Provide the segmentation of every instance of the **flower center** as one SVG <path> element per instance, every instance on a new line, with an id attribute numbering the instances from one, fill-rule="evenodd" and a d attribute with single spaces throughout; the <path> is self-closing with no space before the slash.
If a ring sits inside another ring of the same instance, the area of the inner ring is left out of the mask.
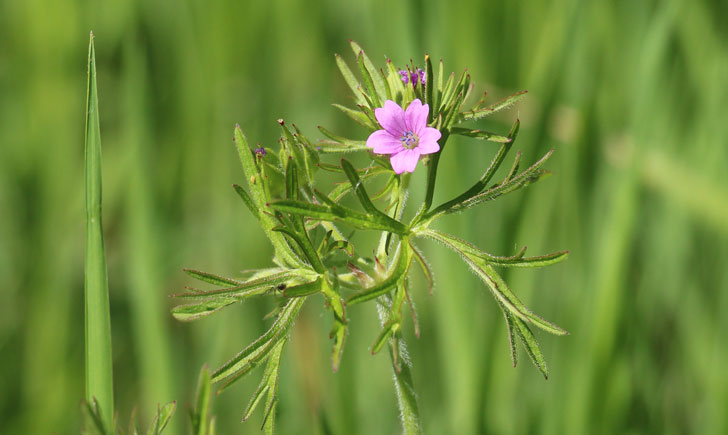
<path id="1" fill-rule="evenodd" d="M 408 149 L 412 149 L 418 145 L 418 137 L 411 131 L 407 131 L 402 134 L 402 135 L 400 139 L 401 142 L 404 147 Z"/>

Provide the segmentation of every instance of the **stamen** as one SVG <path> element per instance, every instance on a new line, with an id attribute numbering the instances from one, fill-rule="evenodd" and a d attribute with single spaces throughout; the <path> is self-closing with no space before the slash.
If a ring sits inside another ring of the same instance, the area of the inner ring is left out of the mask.
<path id="1" fill-rule="evenodd" d="M 404 147 L 410 149 L 415 147 L 418 143 L 418 137 L 411 131 L 405 131 L 402 135 L 400 139 Z"/>

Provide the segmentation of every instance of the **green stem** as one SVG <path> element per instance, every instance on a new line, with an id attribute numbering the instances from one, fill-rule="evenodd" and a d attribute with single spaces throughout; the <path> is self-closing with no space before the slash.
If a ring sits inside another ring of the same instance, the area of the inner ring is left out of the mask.
<path id="1" fill-rule="evenodd" d="M 439 142 L 440 144 L 440 151 L 432 155 L 428 167 L 426 193 L 423 209 L 421 209 L 423 213 L 427 212 L 430 208 L 433 202 L 435 185 L 439 160 L 449 137 L 449 130 L 443 129 L 441 138 Z M 419 221 L 420 216 L 416 216 L 413 222 L 413 224 Z"/>
<path id="2" fill-rule="evenodd" d="M 102 225 L 101 201 L 102 195 L 100 128 L 99 124 L 94 43 L 91 33 L 89 47 L 85 150 L 86 221 L 85 298 L 85 347 L 86 369 L 86 399 L 89 404 L 98 403 L 98 410 L 108 432 L 113 433 L 113 388 L 110 316 L 107 275 Z"/>
<path id="3" fill-rule="evenodd" d="M 392 360 L 392 370 L 394 373 L 394 385 L 397 391 L 397 402 L 399 406 L 400 419 L 402 420 L 402 432 L 407 435 L 418 435 L 422 433 L 422 428 L 420 425 L 420 411 L 417 405 L 417 396 L 412 379 L 412 374 L 409 367 L 409 361 L 401 361 L 399 374 L 394 366 L 394 360 Z M 405 344 L 400 340 L 401 346 Z M 392 355 L 391 349 L 389 354 Z"/>
<path id="4" fill-rule="evenodd" d="M 400 416 L 404 435 L 418 435 L 423 432 L 420 425 L 419 410 L 417 403 L 417 398 L 410 370 L 410 361 L 401 356 L 406 355 L 404 351 L 405 344 L 401 338 L 398 341 L 401 348 L 399 353 L 401 361 L 398 373 L 391 348 L 390 349 L 390 358 L 392 362 L 392 367 L 400 412 Z"/>
<path id="5" fill-rule="evenodd" d="M 396 341 L 390 340 L 390 344 L 394 342 L 398 346 L 399 366 L 395 360 L 393 350 L 391 344 L 389 348 L 390 359 L 394 376 L 394 385 L 397 396 L 403 432 L 406 435 L 419 435 L 423 432 L 420 425 L 419 410 L 417 403 L 417 398 L 410 370 L 410 362 L 407 356 L 405 341 L 399 335 Z M 388 320 L 385 316 L 386 310 L 378 310 L 380 322 L 383 327 Z M 378 303 L 388 306 L 388 298 L 386 295 L 378 300 Z M 395 301 L 391 299 L 392 307 L 394 307 Z"/>

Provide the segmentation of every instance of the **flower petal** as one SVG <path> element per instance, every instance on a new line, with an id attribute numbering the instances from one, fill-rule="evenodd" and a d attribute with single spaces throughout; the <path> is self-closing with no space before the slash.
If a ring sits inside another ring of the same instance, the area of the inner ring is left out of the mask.
<path id="1" fill-rule="evenodd" d="M 400 174 L 404 172 L 414 172 L 421 153 L 416 149 L 404 149 L 400 152 L 391 156 L 390 161 L 393 169 L 395 173 Z"/>
<path id="2" fill-rule="evenodd" d="M 437 142 L 441 137 L 441 133 L 437 129 L 430 127 L 425 127 L 423 132 L 419 139 L 419 143 L 417 148 L 421 154 L 430 154 L 439 151 L 440 147 Z"/>
<path id="3" fill-rule="evenodd" d="M 386 100 L 383 108 L 375 108 L 375 116 L 380 125 L 391 134 L 394 136 L 399 137 L 406 131 L 405 117 L 405 113 L 403 109 L 393 101 L 389 100 Z"/>
<path id="4" fill-rule="evenodd" d="M 408 130 L 413 132 L 419 136 L 426 126 L 427 121 L 427 117 L 429 113 L 429 105 L 423 105 L 419 99 L 414 99 L 407 108 L 405 116 L 406 126 Z"/>
<path id="5" fill-rule="evenodd" d="M 379 154 L 395 154 L 402 150 L 403 146 L 399 139 L 393 136 L 387 130 L 377 130 L 368 137 L 366 144 L 367 147 L 372 148 L 374 153 Z"/>

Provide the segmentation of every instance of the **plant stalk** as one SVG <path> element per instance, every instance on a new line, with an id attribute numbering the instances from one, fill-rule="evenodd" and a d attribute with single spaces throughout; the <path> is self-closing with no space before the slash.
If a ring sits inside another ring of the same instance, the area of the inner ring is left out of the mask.
<path id="1" fill-rule="evenodd" d="M 398 341 L 400 348 L 399 354 L 401 359 L 398 373 L 391 348 L 390 349 L 390 358 L 392 362 L 392 368 L 394 376 L 394 382 L 397 395 L 401 421 L 404 435 L 419 435 L 423 432 L 420 425 L 419 410 L 417 403 L 417 398 L 410 370 L 410 362 L 406 356 L 407 354 L 403 340 L 400 338 Z"/>

